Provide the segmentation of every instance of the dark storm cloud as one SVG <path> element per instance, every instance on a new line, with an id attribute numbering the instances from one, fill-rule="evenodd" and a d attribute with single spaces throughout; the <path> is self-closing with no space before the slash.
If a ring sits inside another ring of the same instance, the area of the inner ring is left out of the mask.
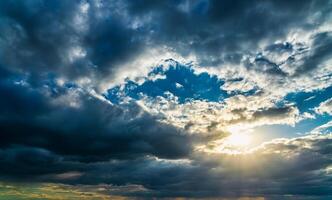
<path id="1" fill-rule="evenodd" d="M 5 165 L 1 165 L 1 169 L 19 174 L 20 170 L 16 168 L 9 169 L 8 166 L 16 167 L 11 163 L 19 163 L 27 168 L 36 180 L 45 180 L 62 183 L 95 185 L 100 183 L 116 185 L 124 185 L 133 184 L 142 186 L 145 190 L 133 192 L 121 189 L 117 194 L 144 197 L 177 197 L 181 196 L 188 197 L 236 197 L 243 196 L 252 197 L 263 196 L 270 199 L 292 195 L 299 197 L 308 195 L 318 199 L 331 195 L 331 183 L 329 167 L 331 163 L 331 137 L 321 137 L 308 137 L 291 140 L 281 140 L 266 144 L 252 153 L 241 155 L 229 155 L 217 153 L 207 155 L 198 154 L 191 157 L 191 162 L 181 161 L 159 160 L 153 157 L 144 157 L 127 160 L 111 160 L 107 162 L 79 163 L 69 157 L 62 160 L 49 152 L 39 149 L 29 149 L 25 148 L 9 149 L 1 161 Z M 63 176 L 55 176 L 66 171 L 75 171 L 79 176 L 72 178 L 58 178 Z M 41 176 L 34 174 L 34 167 L 42 167 L 40 173 L 46 173 Z M 52 168 L 44 169 L 43 165 L 50 165 Z M 54 169 L 54 165 L 60 167 Z M 21 179 L 25 174 L 21 174 Z"/>
<path id="2" fill-rule="evenodd" d="M 78 77 L 96 73 L 104 75 L 98 72 L 109 72 L 115 63 L 124 60 L 137 51 L 140 44 L 139 39 L 134 30 L 128 27 L 119 17 L 113 15 L 113 10 L 109 10 L 109 12 L 101 14 L 103 16 L 97 17 L 99 13 L 94 3 L 89 4 L 90 11 L 80 11 L 81 1 L 3 1 L 0 3 L 1 55 L 1 64 L 5 67 L 22 70 L 31 73 L 54 72 L 71 77 Z M 71 57 L 76 48 L 77 53 L 85 55 L 73 61 Z M 106 4 L 105 9 L 111 9 Z"/>
<path id="3" fill-rule="evenodd" d="M 83 170 L 84 168 L 80 165 L 63 160 L 61 156 L 58 156 L 47 150 L 39 148 L 34 147 L 14 146 L 9 148 L 0 150 L 1 160 L 0 158 L 1 167 L 0 165 L 1 173 L 0 177 L 9 179 L 32 180 L 30 181 L 38 180 L 39 176 L 51 173 L 60 173 L 68 171 L 72 169 Z"/>
<path id="4" fill-rule="evenodd" d="M 75 36 L 68 24 L 68 16 L 74 8 L 74 4 L 70 3 L 56 3 L 55 1 L 47 3 L 40 1 L 2 1 L 0 6 L 1 10 L 1 38 L 2 44 L 1 53 L 2 63 L 5 67 L 16 68 L 24 68 L 28 71 L 34 69 L 48 70 L 63 66 L 61 54 L 68 48 L 70 42 L 70 38 Z"/>
<path id="5" fill-rule="evenodd" d="M 177 129 L 169 125 L 157 122 L 156 119 L 144 111 L 138 106 L 133 104 L 122 107 L 113 106 L 81 91 L 78 88 L 52 87 L 43 84 L 36 88 L 31 88 L 28 82 L 26 85 L 15 84 L 11 77 L 0 81 L 0 91 L 6 98 L 1 98 L 0 129 L 2 136 L 0 143 L 1 148 L 5 148 L 15 145 L 23 145 L 42 148 L 64 155 L 70 155 L 89 162 L 89 159 L 103 160 L 112 157 L 126 158 L 144 154 L 149 154 L 156 155 L 160 157 L 175 158 L 182 157 L 188 155 L 191 149 L 190 138 Z M 56 101 L 64 97 L 70 98 L 66 101 L 58 103 Z M 69 106 L 74 102 L 74 106 Z"/>

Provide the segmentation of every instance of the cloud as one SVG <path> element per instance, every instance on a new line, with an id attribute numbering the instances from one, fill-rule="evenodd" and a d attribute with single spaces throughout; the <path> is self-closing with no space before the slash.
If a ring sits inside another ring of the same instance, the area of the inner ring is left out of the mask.
<path id="1" fill-rule="evenodd" d="M 73 170 L 82 171 L 82 166 L 89 166 L 89 170 L 84 170 L 82 175 L 70 181 L 56 179 L 58 182 L 83 183 L 87 186 L 78 187 L 85 192 L 87 187 L 94 191 L 101 187 L 107 192 L 114 195 L 133 195 L 139 197 L 148 197 L 152 196 L 159 197 L 179 197 L 183 196 L 190 197 L 237 197 L 241 196 L 254 197 L 264 196 L 269 199 L 286 197 L 290 195 L 299 196 L 311 195 L 323 198 L 331 194 L 330 181 L 328 176 L 331 163 L 330 149 L 331 135 L 319 136 L 313 135 L 295 139 L 279 139 L 266 143 L 252 151 L 245 154 L 232 155 L 220 153 L 210 153 L 198 152 L 189 160 L 167 160 L 150 157 L 132 160 L 112 160 L 105 162 L 98 162 L 91 164 L 77 163 L 69 168 Z M 126 186 L 132 184 L 137 185 L 134 190 L 129 190 Z M 112 185 L 123 185 L 114 192 Z M 40 180 L 47 180 L 51 176 L 45 176 Z M 101 182 L 105 183 L 104 187 L 97 184 Z M 64 188 L 67 192 L 71 187 Z"/>
<path id="2" fill-rule="evenodd" d="M 29 192 L 29 198 L 43 198 L 38 194 L 43 191 L 51 199 L 53 189 L 67 194 L 69 198 L 92 196 L 99 198 L 119 198 L 186 197 L 265 198 L 269 199 L 302 198 L 327 198 L 331 196 L 331 137 L 330 130 L 331 100 L 328 96 L 331 85 L 331 3 L 314 1 L 265 1 L 257 0 L 249 2 L 224 0 L 172 1 L 152 1 L 148 0 L 130 1 L 55 1 L 9 0 L 0 2 L 0 95 L 0 170 L 0 179 L 10 183 L 40 183 L 36 194 Z M 249 133 L 254 127 L 274 125 L 289 125 L 295 128 L 307 126 L 301 122 L 315 125 L 310 134 L 304 137 L 271 140 L 241 154 L 227 153 L 220 151 L 224 141 L 234 130 Z M 303 102 L 288 97 L 294 95 L 301 99 L 303 93 L 316 95 L 311 99 L 307 99 L 309 105 L 303 107 Z M 25 187 L 22 192 L 10 189 L 5 198 L 25 194 Z M 0 192 L 13 187 L 0 184 Z"/>
<path id="3" fill-rule="evenodd" d="M 103 160 L 113 156 L 118 157 L 124 157 L 142 154 L 148 154 L 157 155 L 161 157 L 181 157 L 189 154 L 191 148 L 190 139 L 178 129 L 170 125 L 158 122 L 154 117 L 144 111 L 137 105 L 131 104 L 121 106 L 114 106 L 105 101 L 102 101 L 83 90 L 74 86 L 61 86 L 42 84 L 36 88 L 32 88 L 28 83 L 22 86 L 11 82 L 11 79 L 1 81 L 0 89 L 7 98 L 1 100 L 0 129 L 4 134 L 0 144 L 2 148 L 14 145 L 32 146 L 46 149 L 59 154 L 77 156 L 89 160 L 89 157 Z"/>
<path id="4" fill-rule="evenodd" d="M 319 104 L 319 106 L 315 108 L 316 113 L 321 114 L 327 114 L 332 115 L 332 99 L 329 99 Z"/>
<path id="5" fill-rule="evenodd" d="M 326 123 L 315 128 L 311 131 L 311 133 L 316 134 L 322 134 L 331 132 L 332 125 L 332 121 L 330 121 Z"/>
<path id="6" fill-rule="evenodd" d="M 295 72 L 294 75 L 302 74 L 312 70 L 315 68 L 319 67 L 324 61 L 329 60 L 330 62 L 331 54 L 332 41 L 331 32 L 322 32 L 317 34 L 316 34 L 313 39 L 312 45 L 313 49 L 311 50 L 309 55 L 305 58 L 301 66 L 298 67 Z"/>
<path id="7" fill-rule="evenodd" d="M 225 132 L 229 126 L 240 125 L 245 129 L 252 127 L 270 124 L 286 124 L 294 126 L 298 122 L 307 118 L 313 118 L 309 113 L 301 113 L 298 109 L 296 103 L 288 102 L 282 99 L 285 96 L 280 96 L 258 88 L 252 87 L 248 90 L 234 88 L 234 86 L 241 84 L 246 79 L 241 79 L 229 81 L 212 75 L 206 72 L 199 72 L 190 65 L 181 64 L 173 60 L 169 60 L 158 66 L 152 69 L 145 78 L 138 81 L 128 79 L 125 83 L 109 89 L 105 96 L 112 102 L 118 104 L 122 102 L 138 101 L 139 105 L 162 121 L 187 130 L 192 133 L 202 133 L 214 131 L 221 131 Z M 176 87 L 180 82 L 183 87 Z M 161 77 L 152 80 L 150 77 Z"/>
<path id="8" fill-rule="evenodd" d="M 23 71 L 36 74 L 52 72 L 56 73 L 60 76 L 72 79 L 83 77 L 93 78 L 96 76 L 101 78 L 110 73 L 116 64 L 131 57 L 136 54 L 140 48 L 143 41 L 137 35 L 138 31 L 126 25 L 126 20 L 113 20 L 113 18 L 120 19 L 122 16 L 115 11 L 118 9 L 107 3 L 100 4 L 96 1 L 78 2 L 60 2 L 54 1 L 50 2 L 40 1 L 7 1 L 1 3 L 1 64 L 5 67 L 9 67 L 13 70 Z"/>
<path id="9" fill-rule="evenodd" d="M 237 52 L 248 48 L 255 49 L 260 42 L 263 42 L 264 38 L 268 38 L 273 41 L 285 36 L 290 30 L 316 27 L 315 23 L 323 21 L 327 12 L 323 11 L 321 16 L 317 16 L 314 21 L 304 20 L 312 17 L 318 9 L 328 10 L 328 8 L 322 8 L 322 5 L 309 1 L 302 2 L 301 5 L 295 3 L 291 5 L 271 1 L 263 3 L 259 1 L 255 2 L 247 3 L 240 1 L 233 2 L 227 1 L 212 1 L 182 2 L 163 2 L 153 3 L 149 1 L 144 1 L 140 2 L 128 2 L 129 13 L 139 18 L 144 19 L 149 18 L 148 27 L 155 31 L 149 36 L 153 39 L 158 37 L 157 41 L 166 43 L 179 51 L 184 55 L 189 53 L 189 49 L 196 54 L 203 65 L 217 63 L 222 52 Z M 276 14 L 271 16 L 269 10 L 273 10 Z"/>
<path id="10" fill-rule="evenodd" d="M 1 178 L 10 181 L 18 180 L 24 181 L 62 183 L 69 184 L 83 184 L 78 189 L 85 191 L 89 186 L 94 196 L 106 194 L 94 193 L 101 183 L 105 183 L 106 191 L 114 195 L 145 197 L 171 197 L 184 196 L 188 197 L 225 196 L 236 198 L 238 195 L 252 197 L 262 196 L 281 197 L 285 194 L 290 195 L 308 195 L 307 191 L 311 191 L 310 195 L 330 195 L 329 180 L 326 175 L 331 164 L 329 153 L 330 135 L 322 136 L 310 136 L 294 139 L 279 139 L 265 144 L 246 154 L 231 155 L 215 152 L 194 151 L 192 147 L 196 138 L 201 142 L 215 141 L 226 136 L 214 137 L 194 137 L 183 130 L 161 122 L 156 118 L 138 105 L 132 104 L 112 105 L 93 96 L 83 89 L 68 83 L 59 84 L 52 78 L 31 84 L 28 76 L 15 81 L 18 74 L 8 74 L 1 80 L 0 88 L 11 97 L 11 101 L 5 99 L 1 105 L 7 105 L 1 112 L 1 132 L 5 134 L 0 143 L 1 149 Z M 251 112 L 252 120 L 272 120 L 290 116 L 297 109 L 290 107 L 272 108 Z M 191 111 L 197 111 L 209 103 L 199 102 L 200 106 L 191 101 Z M 140 189 L 129 192 L 125 185 L 132 185 Z M 40 100 L 35 107 L 29 107 L 25 104 L 34 105 L 32 99 Z M 121 185 L 116 192 L 108 185 Z M 63 188 L 66 191 L 72 190 L 70 185 Z M 8 107 L 15 101 L 21 103 Z M 207 124 L 212 131 L 213 124 Z M 219 104 L 210 102 L 211 106 Z"/>
<path id="11" fill-rule="evenodd" d="M 70 78 L 85 76 L 92 77 L 96 76 L 101 77 L 109 76 L 114 77 L 112 73 L 121 73 L 118 69 L 130 60 L 134 60 L 148 49 L 163 49 L 167 49 L 185 57 L 192 53 L 200 65 L 214 66 L 228 60 L 238 60 L 233 54 L 242 54 L 250 48 L 252 52 L 256 51 L 265 40 L 274 41 L 284 38 L 289 32 L 301 30 L 313 30 L 326 22 L 330 7 L 313 1 L 305 1 L 300 4 L 292 3 L 292 5 L 273 1 L 245 3 L 241 1 L 234 2 L 224 1 L 209 1 L 204 0 L 196 2 L 158 2 L 144 1 L 140 2 L 122 1 L 107 2 L 101 1 L 63 2 L 52 1 L 47 3 L 43 1 L 8 1 L 1 3 L 2 65 L 37 73 L 44 71 L 53 71 Z M 328 55 L 328 44 L 319 45 L 324 34 L 315 38 L 319 51 L 325 49 Z M 319 60 L 316 55 L 311 60 Z M 223 54 L 226 50 L 230 56 Z M 269 14 L 272 9 L 275 15 Z"/>

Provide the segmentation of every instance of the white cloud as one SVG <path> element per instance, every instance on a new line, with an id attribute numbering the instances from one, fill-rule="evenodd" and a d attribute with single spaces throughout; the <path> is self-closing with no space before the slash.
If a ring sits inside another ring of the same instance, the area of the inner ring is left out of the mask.
<path id="1" fill-rule="evenodd" d="M 262 99 L 260 103 L 261 98 L 253 96 L 246 97 L 241 95 L 236 96 L 228 99 L 224 102 L 210 102 L 198 100 L 194 100 L 181 104 L 178 102 L 178 98 L 171 93 L 167 93 L 168 97 L 162 97 L 152 98 L 145 96 L 139 101 L 140 105 L 143 106 L 150 113 L 158 116 L 161 121 L 183 128 L 192 133 L 212 133 L 218 131 L 227 131 L 230 127 L 234 126 L 242 127 L 242 130 L 250 129 L 257 126 L 269 124 L 287 124 L 292 125 L 309 116 L 301 116 L 297 108 L 291 105 L 286 105 L 286 107 L 280 108 L 275 107 L 272 101 L 268 102 Z"/>
<path id="2" fill-rule="evenodd" d="M 310 132 L 313 134 L 320 134 L 331 133 L 332 127 L 332 121 L 330 121 L 326 123 L 315 128 Z"/>
<path id="3" fill-rule="evenodd" d="M 332 115 L 332 98 L 329 99 L 321 103 L 320 104 L 319 106 L 315 108 L 315 112 L 319 114 L 327 114 Z"/>

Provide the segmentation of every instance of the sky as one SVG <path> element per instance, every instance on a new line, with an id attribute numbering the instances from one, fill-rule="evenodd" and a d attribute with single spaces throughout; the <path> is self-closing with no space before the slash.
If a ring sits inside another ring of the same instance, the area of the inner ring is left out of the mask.
<path id="1" fill-rule="evenodd" d="M 132 199 L 214 199 L 237 200 L 321 200 L 332 199 L 332 1 L 296 0 L 157 0 L 2 0 L 0 7 L 0 200 Z"/>

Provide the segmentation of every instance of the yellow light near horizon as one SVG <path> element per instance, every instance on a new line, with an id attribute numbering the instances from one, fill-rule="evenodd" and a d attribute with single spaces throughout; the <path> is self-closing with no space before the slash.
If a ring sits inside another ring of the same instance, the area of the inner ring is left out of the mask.
<path id="1" fill-rule="evenodd" d="M 248 134 L 242 133 L 233 133 L 228 137 L 226 139 L 226 143 L 229 145 L 236 147 L 243 147 L 248 146 L 251 142 L 251 138 Z"/>

